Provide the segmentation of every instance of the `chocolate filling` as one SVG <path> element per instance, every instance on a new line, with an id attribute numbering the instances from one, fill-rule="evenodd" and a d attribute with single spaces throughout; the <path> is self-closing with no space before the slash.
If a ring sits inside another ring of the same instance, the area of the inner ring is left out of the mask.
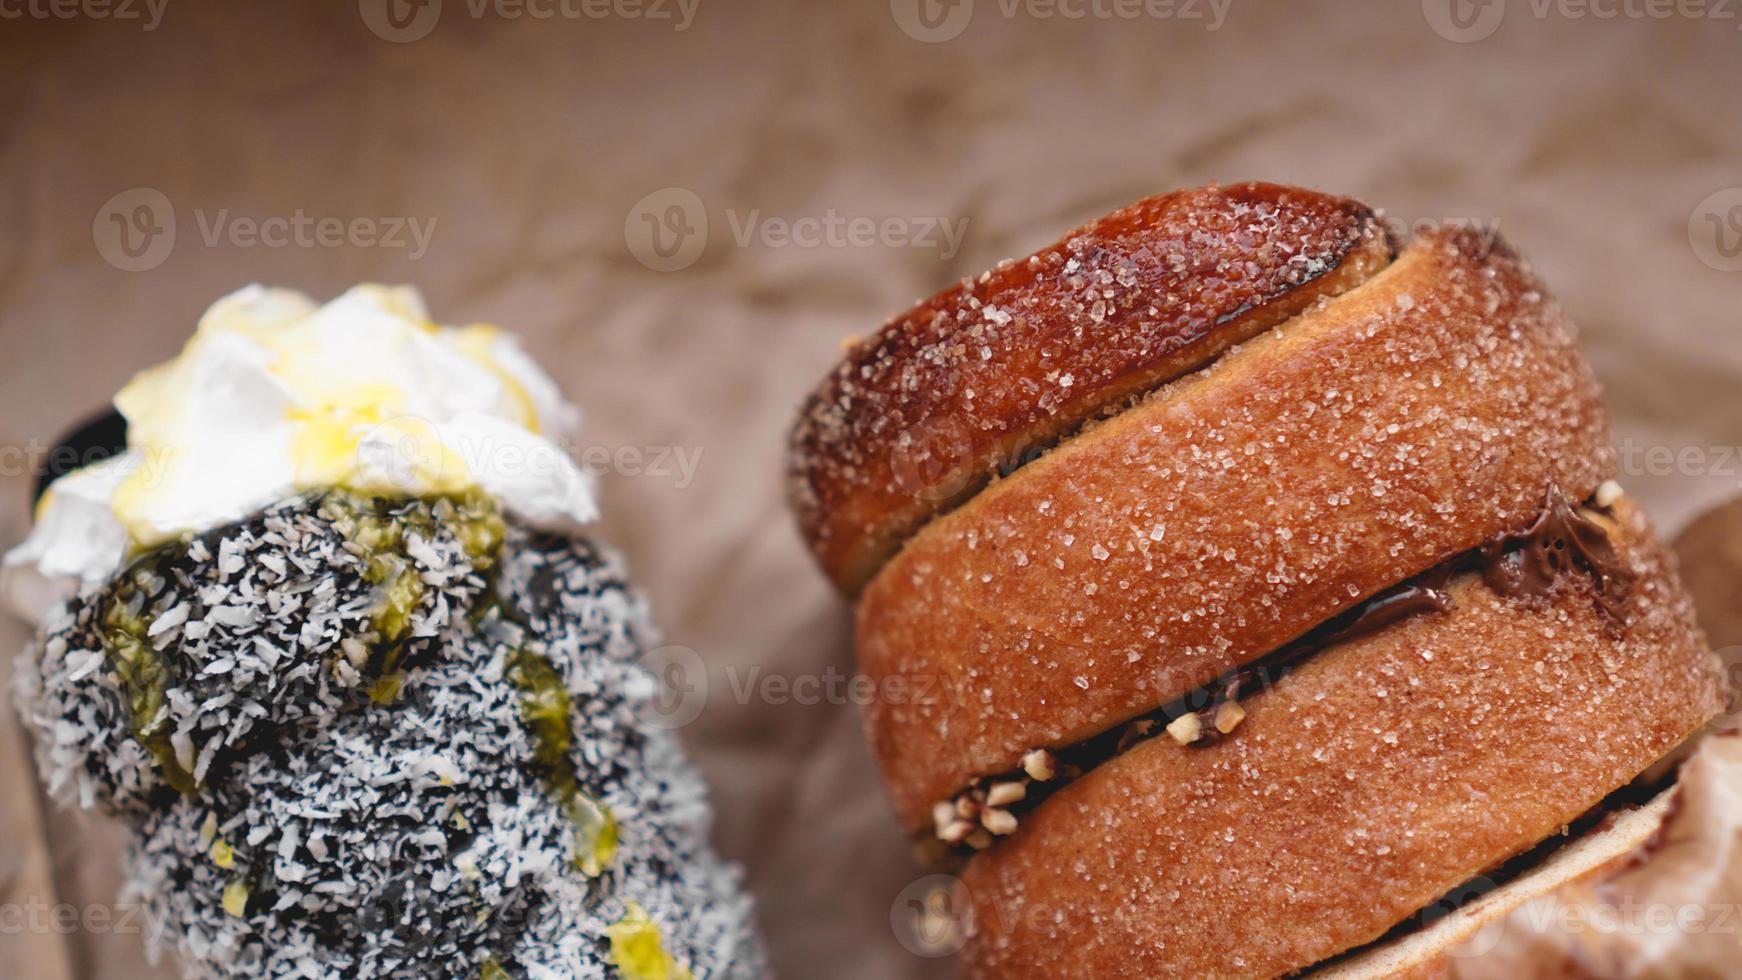
<path id="1" fill-rule="evenodd" d="M 1575 507 L 1557 487 L 1551 486 L 1543 511 L 1529 529 L 1517 535 L 1502 536 L 1479 550 L 1479 560 L 1486 584 L 1497 593 L 1511 597 L 1540 596 L 1550 593 L 1560 578 L 1576 568 L 1589 574 L 1596 587 L 1598 605 L 1612 622 L 1620 623 L 1633 588 L 1634 574 L 1616 551 L 1608 530 L 1584 508 Z"/>
<path id="2" fill-rule="evenodd" d="M 1636 577 L 1615 547 L 1602 507 L 1573 505 L 1557 486 L 1550 485 L 1540 514 L 1524 531 L 1503 534 L 1404 583 L 1377 594 L 1268 655 L 1234 669 L 1177 700 L 1123 724 L 1066 747 L 1029 753 L 1041 759 L 1038 776 L 1034 766 L 976 780 L 966 790 L 934 806 L 934 832 L 921 841 L 921 861 L 941 865 L 989 846 L 994 837 L 1014 832 L 1017 818 L 1072 781 L 1163 731 L 1186 746 L 1206 745 L 1232 735 L 1246 714 L 1238 701 L 1273 684 L 1310 657 L 1326 648 L 1369 636 L 1415 616 L 1448 612 L 1455 606 L 1447 587 L 1456 574 L 1476 571 L 1496 594 L 1520 601 L 1537 601 L 1552 594 L 1566 576 L 1583 573 L 1594 583 L 1598 609 L 1615 629 L 1621 628 Z"/>

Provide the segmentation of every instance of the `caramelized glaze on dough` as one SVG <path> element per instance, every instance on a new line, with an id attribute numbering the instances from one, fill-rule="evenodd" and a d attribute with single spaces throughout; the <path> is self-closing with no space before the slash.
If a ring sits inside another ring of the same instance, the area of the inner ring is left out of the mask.
<path id="1" fill-rule="evenodd" d="M 996 470 L 1007 470 L 1100 412 L 1195 368 L 1320 299 L 1356 286 L 1388 262 L 1394 250 L 1369 208 L 1355 201 L 1272 184 L 1248 183 L 1200 188 L 1149 198 L 1070 232 L 1051 248 L 959 284 L 891 320 L 875 336 L 855 346 L 808 400 L 791 437 L 790 496 L 802 530 L 826 572 L 844 593 L 855 595 L 905 537 L 931 517 L 974 493 Z"/>

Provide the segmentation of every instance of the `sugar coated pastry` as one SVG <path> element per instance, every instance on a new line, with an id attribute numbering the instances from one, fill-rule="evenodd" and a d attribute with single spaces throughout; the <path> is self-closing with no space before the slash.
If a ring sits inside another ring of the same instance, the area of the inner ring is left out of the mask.
<path id="1" fill-rule="evenodd" d="M 1556 881 L 1637 839 L 1641 824 L 1556 864 L 1554 841 L 1622 811 L 1651 812 L 1664 760 L 1722 708 L 1722 679 L 1670 558 L 1619 483 L 1601 396 L 1569 321 L 1527 263 L 1497 237 L 1447 227 L 1398 242 L 1378 213 L 1359 202 L 1269 183 L 1203 187 L 1147 199 L 1076 229 L 1046 249 L 955 284 L 855 343 L 804 404 L 790 444 L 790 500 L 822 570 L 857 604 L 857 659 L 883 696 L 867 705 L 867 730 L 898 816 L 928 861 L 956 866 L 973 911 L 961 957 L 966 977 L 1285 976 L 1412 937 L 1410 952 L 1359 961 L 1428 967 L 1456 930 L 1424 925 L 1496 884 Z"/>

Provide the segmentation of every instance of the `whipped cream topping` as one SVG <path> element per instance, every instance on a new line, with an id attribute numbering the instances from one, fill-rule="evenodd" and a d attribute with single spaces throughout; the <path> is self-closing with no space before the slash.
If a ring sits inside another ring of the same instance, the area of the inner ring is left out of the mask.
<path id="1" fill-rule="evenodd" d="M 128 451 L 62 477 L 44 495 L 32 534 L 5 557 L 8 597 L 19 612 L 36 621 L 82 586 L 100 584 L 137 552 L 248 517 L 275 502 L 305 491 L 338 488 L 392 497 L 482 491 L 534 528 L 570 533 L 597 516 L 590 480 L 559 445 L 577 434 L 580 415 L 512 337 L 492 326 L 443 327 L 432 323 L 418 291 L 365 284 L 320 307 L 300 292 L 252 285 L 219 300 L 202 316 L 196 334 L 177 358 L 137 375 L 114 399 L 128 423 Z"/>

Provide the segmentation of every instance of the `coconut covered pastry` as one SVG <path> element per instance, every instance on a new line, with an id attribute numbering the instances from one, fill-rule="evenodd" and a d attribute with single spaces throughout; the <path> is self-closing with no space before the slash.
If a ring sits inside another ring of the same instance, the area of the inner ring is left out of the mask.
<path id="1" fill-rule="evenodd" d="M 18 671 L 17 697 L 36 742 L 39 770 L 58 803 L 113 815 L 128 828 L 127 881 L 121 901 L 143 903 L 188 977 L 621 977 L 633 980 L 766 974 L 737 870 L 709 852 L 706 792 L 654 707 L 658 684 L 641 660 L 656 641 L 618 558 L 581 535 L 595 511 L 589 481 L 559 446 L 574 434 L 579 415 L 510 337 L 490 327 L 436 327 L 415 291 L 362 286 L 321 307 L 295 292 L 249 287 L 214 304 L 179 358 L 139 375 L 115 400 L 129 432 L 125 451 L 59 478 L 42 498 L 33 535 L 6 557 L 8 595 L 40 628 Z"/>

